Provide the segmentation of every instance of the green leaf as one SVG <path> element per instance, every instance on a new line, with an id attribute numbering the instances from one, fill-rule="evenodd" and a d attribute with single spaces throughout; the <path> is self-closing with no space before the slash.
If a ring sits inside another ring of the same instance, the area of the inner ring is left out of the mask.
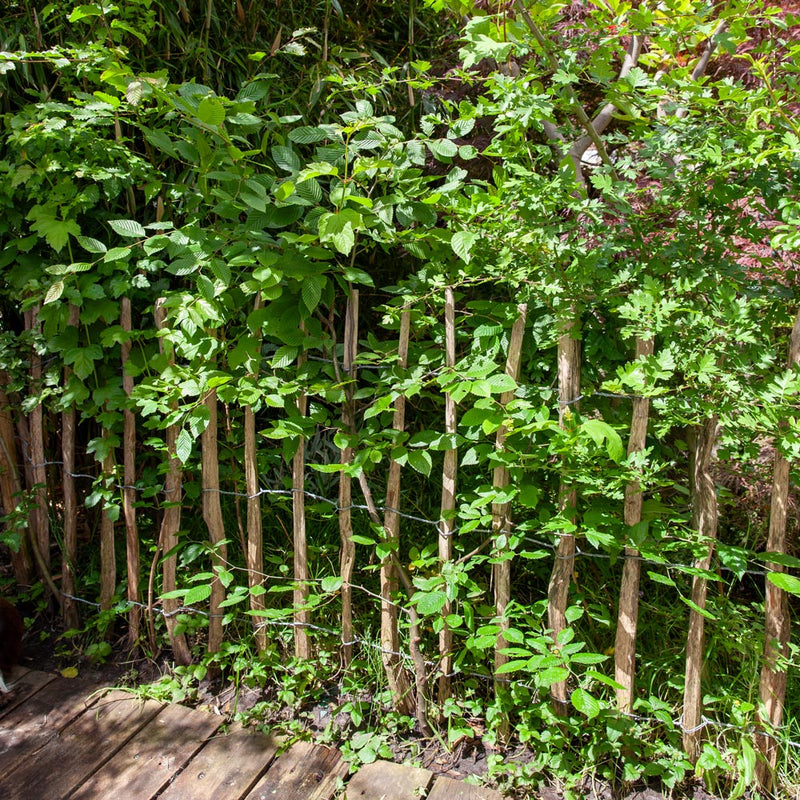
<path id="1" fill-rule="evenodd" d="M 199 104 L 197 110 L 197 115 L 200 120 L 207 125 L 216 126 L 220 125 L 224 122 L 226 115 L 225 109 L 220 100 L 214 97 L 205 97 Z"/>
<path id="2" fill-rule="evenodd" d="M 54 302 L 60 298 L 64 289 L 64 281 L 57 281 L 50 286 L 44 299 L 44 305 Z"/>
<path id="3" fill-rule="evenodd" d="M 602 420 L 594 419 L 588 419 L 583 421 L 581 427 L 593 440 L 598 446 L 602 444 L 605 439 L 608 457 L 619 464 L 625 453 L 625 449 L 618 433 L 609 425 Z"/>
<path id="4" fill-rule="evenodd" d="M 407 460 L 409 465 L 418 472 L 426 476 L 430 475 L 432 468 L 432 459 L 430 453 L 426 450 L 409 450 L 407 453 Z"/>
<path id="5" fill-rule="evenodd" d="M 191 605 L 196 603 L 200 603 L 206 600 L 210 597 L 212 589 L 210 584 L 206 584 L 204 585 L 196 586 L 187 591 L 183 601 L 183 605 Z"/>
<path id="6" fill-rule="evenodd" d="M 78 243 L 87 251 L 94 254 L 104 254 L 107 250 L 106 246 L 98 240 L 91 237 L 83 236 L 76 236 Z"/>
<path id="7" fill-rule="evenodd" d="M 431 616 L 440 613 L 447 601 L 447 596 L 445 592 L 441 591 L 435 591 L 426 593 L 417 592 L 413 598 L 419 613 L 424 616 Z"/>
<path id="8" fill-rule="evenodd" d="M 529 665 L 530 659 L 526 658 L 524 659 L 513 659 L 503 664 L 495 670 L 495 674 L 506 674 L 518 671 L 522 669 L 527 669 Z"/>
<path id="9" fill-rule="evenodd" d="M 339 591 L 343 582 L 341 577 L 335 576 L 327 576 L 321 580 L 321 588 L 323 592 L 332 593 Z"/>
<path id="10" fill-rule="evenodd" d="M 146 231 L 139 223 L 133 220 L 109 220 L 108 223 L 113 230 L 121 236 L 132 238 L 142 238 L 146 236 Z"/>
<path id="11" fill-rule="evenodd" d="M 348 256 L 355 244 L 355 233 L 363 227 L 363 218 L 361 214 L 353 209 L 346 208 L 337 213 L 325 213 L 320 218 L 318 228 L 321 242 L 331 242 L 340 253 Z"/>
<path id="12" fill-rule="evenodd" d="M 774 585 L 779 588 L 794 595 L 800 596 L 800 579 L 785 573 L 773 572 L 767 574 L 767 579 Z"/>
<path id="13" fill-rule="evenodd" d="M 188 461 L 191 455 L 193 447 L 193 440 L 191 435 L 187 429 L 182 429 L 177 438 L 175 448 L 175 454 L 180 461 L 184 464 Z"/>
<path id="14" fill-rule="evenodd" d="M 309 312 L 313 312 L 319 303 L 321 298 L 323 285 L 325 280 L 324 277 L 316 275 L 310 275 L 303 279 L 301 286 L 301 294 L 303 302 Z"/>
<path id="15" fill-rule="evenodd" d="M 102 10 L 100 6 L 96 4 L 86 4 L 84 5 L 79 5 L 73 9 L 68 18 L 69 22 L 75 22 L 85 18 L 102 16 Z"/>
<path id="16" fill-rule="evenodd" d="M 290 140 L 299 144 L 309 144 L 318 142 L 328 138 L 329 134 L 323 129 L 319 127 L 305 126 L 301 126 L 290 131 L 288 135 Z"/>
<path id="17" fill-rule="evenodd" d="M 299 172 L 302 165 L 300 159 L 291 147 L 285 146 L 274 146 L 271 150 L 272 157 L 278 167 L 285 171 L 293 174 Z"/>
<path id="18" fill-rule="evenodd" d="M 301 351 L 301 347 L 284 345 L 278 348 L 273 357 L 271 363 L 272 369 L 279 369 L 284 368 L 293 363 Z"/>
<path id="19" fill-rule="evenodd" d="M 535 680 L 538 687 L 547 688 L 553 684 L 565 680 L 569 675 L 569 670 L 563 667 L 549 667 L 536 675 Z"/>
<path id="20" fill-rule="evenodd" d="M 478 237 L 477 233 L 466 231 L 459 231 L 453 235 L 450 243 L 452 249 L 456 256 L 462 259 L 465 263 L 469 263 L 471 256 L 471 251 L 474 244 Z"/>
<path id="21" fill-rule="evenodd" d="M 571 695 L 571 703 L 577 710 L 585 715 L 589 720 L 597 717 L 600 711 L 600 704 L 593 696 L 581 688 L 576 688 Z"/>

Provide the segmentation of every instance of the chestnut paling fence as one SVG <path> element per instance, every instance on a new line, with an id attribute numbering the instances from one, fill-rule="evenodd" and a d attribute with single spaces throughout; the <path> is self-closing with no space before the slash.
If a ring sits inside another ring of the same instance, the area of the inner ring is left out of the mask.
<path id="1" fill-rule="evenodd" d="M 126 405 L 122 442 L 101 426 L 92 446 L 99 466 L 97 474 L 76 470 L 76 411 L 69 406 L 57 416 L 39 402 L 22 414 L 19 398 L 4 391 L 0 429 L 4 466 L 0 482 L 7 526 L 18 533 L 22 546 L 13 552 L 16 578 L 23 585 L 38 575 L 60 606 L 66 626 L 79 624 L 78 602 L 110 610 L 120 583 L 116 569 L 124 557 L 127 575 L 124 592 L 131 645 L 143 635 L 157 648 L 156 615 L 163 617 L 175 660 L 186 665 L 193 658 L 182 615 L 197 614 L 208 617 L 207 651 L 218 652 L 226 634 L 222 623 L 243 616 L 240 600 L 248 603 L 256 650 L 266 650 L 274 630 L 292 628 L 294 656 L 312 660 L 318 637 L 338 637 L 344 664 L 351 663 L 356 646 L 378 649 L 396 706 L 416 718 L 422 732 L 436 724 L 436 707 L 457 691 L 452 682 L 466 675 L 486 680 L 499 696 L 516 682 L 549 697 L 556 715 L 596 714 L 586 683 L 577 683 L 576 665 L 598 665 L 604 656 L 558 661 L 574 634 L 570 600 L 579 559 L 621 559 L 621 582 L 608 614 L 616 620 L 613 679 L 593 669 L 594 686 L 614 688 L 618 712 L 634 718 L 638 615 L 642 565 L 688 572 L 692 581 L 685 641 L 684 707 L 673 725 L 681 731 L 687 757 L 696 762 L 710 726 L 738 727 L 704 715 L 702 684 L 707 626 L 715 623 L 707 608 L 709 579 L 721 583 L 726 566 L 714 561 L 719 512 L 713 462 L 720 422 L 713 411 L 688 430 L 691 529 L 695 532 L 694 563 L 676 563 L 629 538 L 604 549 L 581 538 L 581 497 L 565 452 L 550 491 L 557 513 L 539 525 L 516 491 L 531 491 L 527 474 L 505 449 L 516 423 L 512 403 L 527 390 L 520 361 L 529 308 L 518 304 L 506 341 L 503 392 L 482 397 L 498 414 L 493 439 L 486 437 L 494 458 L 488 499 L 468 498 L 482 513 L 466 513 L 457 489 L 459 416 L 469 413 L 469 405 L 442 381 L 444 429 L 452 446 L 443 449 L 442 471 L 411 471 L 401 451 L 392 449 L 379 501 L 371 488 L 382 462 L 369 470 L 359 463 L 358 428 L 376 398 L 359 405 L 359 369 L 392 370 L 389 396 L 390 435 L 400 442 L 405 429 L 411 308 L 400 309 L 396 346 L 385 369 L 358 357 L 358 291 L 352 290 L 348 301 L 341 348 L 333 341 L 326 367 L 337 385 L 345 385 L 338 421 L 338 457 L 314 468 L 312 441 L 331 420 L 295 428 L 300 445 L 287 454 L 288 474 L 270 487 L 259 466 L 258 409 L 248 404 L 241 415 L 243 475 L 220 478 L 219 427 L 232 425 L 230 408 L 221 423 L 215 390 L 203 392 L 206 425 L 199 436 L 200 462 L 178 452 L 181 429 L 177 416 L 165 427 L 161 484 L 154 488 L 137 479 L 137 463 L 152 458 L 142 447 L 136 404 Z M 761 703 L 753 728 L 759 782 L 768 787 L 776 764 L 786 685 L 786 663 L 790 634 L 787 595 L 778 581 L 766 580 L 765 639 L 759 693 Z M 550 552 L 553 565 L 541 629 L 552 641 L 551 657 L 539 670 L 514 647 L 522 643 L 526 600 L 515 598 L 515 572 L 526 573 L 524 552 L 533 546 L 538 560 Z M 784 571 L 790 464 L 776 449 L 765 567 L 741 566 L 734 571 L 760 580 Z M 547 398 L 559 411 L 554 426 L 568 433 L 579 421 L 581 351 L 573 331 L 565 330 L 558 341 L 558 389 Z M 292 567 L 283 572 L 265 569 L 264 537 L 265 499 L 290 498 Z M 99 554 L 97 602 L 86 597 L 77 523 L 88 479 L 98 508 L 96 540 L 87 544 Z M 464 644 L 476 625 L 464 621 L 465 605 L 476 605 L 475 593 L 459 593 L 458 569 L 484 574 L 482 605 L 495 607 L 477 633 L 492 640 L 485 660 L 465 656 Z M 336 516 L 339 533 L 339 570 L 310 572 L 308 546 L 316 542 L 307 520 Z M 208 570 L 189 581 L 177 571 L 184 530 L 196 525 L 190 513 L 201 509 L 208 536 Z M 601 393 L 619 404 L 629 404 L 628 459 L 645 450 L 650 409 L 648 395 Z M 622 488 L 619 532 L 640 526 L 646 486 L 634 474 Z M 454 296 L 445 291 L 442 325 L 445 357 L 432 375 L 456 376 Z M 151 563 L 142 565 L 138 521 L 142 498 L 158 505 Z M 380 617 L 379 643 L 358 631 L 358 619 L 371 603 Z M 439 516 L 408 511 L 421 488 L 441 499 Z M 311 384 L 293 394 L 294 419 L 307 420 L 315 389 Z M 338 497 L 309 490 L 306 481 L 322 473 L 338 484 Z M 789 367 L 800 362 L 800 314 L 790 337 Z M 41 356 L 30 356 L 30 392 L 42 382 Z M 638 339 L 633 356 L 638 361 L 654 357 L 653 340 Z M 238 527 L 242 561 L 234 561 L 228 546 L 237 537 L 225 528 Z M 155 303 L 155 328 L 165 328 L 163 305 Z M 167 340 L 160 343 L 167 365 L 176 365 Z M 130 304 L 123 300 L 122 327 L 130 329 Z M 36 307 L 26 315 L 30 331 L 38 327 Z M 358 570 L 379 566 L 379 580 Z M 129 399 L 135 387 L 126 377 L 124 391 Z M 291 603 L 280 603 L 285 588 L 291 591 Z M 234 576 L 243 572 L 247 578 L 239 589 Z M 425 574 L 418 573 L 426 546 Z M 51 444 L 60 437 L 60 458 Z M 469 534 L 470 550 L 460 545 Z"/>

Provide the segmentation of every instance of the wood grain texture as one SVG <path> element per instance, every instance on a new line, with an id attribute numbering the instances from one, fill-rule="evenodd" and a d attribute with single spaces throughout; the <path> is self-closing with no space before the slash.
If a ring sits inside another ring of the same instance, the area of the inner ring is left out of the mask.
<path id="1" fill-rule="evenodd" d="M 61 800 L 86 781 L 130 739 L 159 712 L 163 705 L 154 701 L 141 702 L 126 692 L 111 692 L 75 718 L 59 735 L 51 737 L 42 748 L 36 751 L 35 759 L 27 755 L 16 770 L 7 778 L 0 779 L 0 796 L 7 800 Z M 115 792 L 116 797 L 123 797 L 125 793 Z"/>
<path id="2" fill-rule="evenodd" d="M 467 784 L 462 781 L 440 776 L 436 780 L 426 800 L 503 800 L 503 796 L 494 789 Z"/>
<path id="3" fill-rule="evenodd" d="M 327 800 L 333 797 L 337 790 L 340 779 L 344 779 L 348 772 L 348 767 L 342 760 L 339 751 L 305 742 L 297 742 L 286 753 L 282 754 L 246 797 L 246 800 Z"/>
<path id="4" fill-rule="evenodd" d="M 165 787 L 174 774 L 180 770 L 202 746 L 203 742 L 213 735 L 222 722 L 221 718 L 175 705 L 168 705 L 148 723 L 79 788 L 73 796 L 75 800 L 95 800 L 111 796 L 116 800 L 149 800 Z M 104 727 L 103 733 L 92 738 L 100 740 L 111 732 Z"/>
<path id="5" fill-rule="evenodd" d="M 346 800 L 413 800 L 422 796 L 432 781 L 433 775 L 429 770 L 407 766 L 385 761 L 377 761 L 362 767 L 351 779 L 346 790 Z"/>
<path id="6" fill-rule="evenodd" d="M 238 727 L 233 733 L 214 737 L 207 743 L 160 796 L 158 800 L 239 800 L 246 796 L 274 759 L 279 742 L 272 737 L 253 733 Z"/>

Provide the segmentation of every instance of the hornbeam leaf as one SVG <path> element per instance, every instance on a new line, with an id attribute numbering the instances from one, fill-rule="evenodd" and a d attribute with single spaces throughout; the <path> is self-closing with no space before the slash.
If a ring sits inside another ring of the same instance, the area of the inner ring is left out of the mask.
<path id="1" fill-rule="evenodd" d="M 459 231 L 453 235 L 450 244 L 455 255 L 462 259 L 465 263 L 469 263 L 471 256 L 471 251 L 478 237 L 475 232 L 463 231 Z"/>
<path id="2" fill-rule="evenodd" d="M 146 231 L 139 223 L 133 220 L 109 220 L 108 223 L 115 232 L 122 236 L 132 238 L 140 238 L 146 236 Z"/>

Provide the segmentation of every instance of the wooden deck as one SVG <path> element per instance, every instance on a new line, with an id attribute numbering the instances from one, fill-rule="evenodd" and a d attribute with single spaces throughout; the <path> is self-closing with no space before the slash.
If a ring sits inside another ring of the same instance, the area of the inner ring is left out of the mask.
<path id="1" fill-rule="evenodd" d="M 225 733 L 219 732 L 224 719 L 206 712 L 150 700 L 142 701 L 123 691 L 100 691 L 80 680 L 70 680 L 34 671 L 17 671 L 10 696 L 0 695 L 0 799 L 7 800 L 88 800 L 107 797 L 116 800 L 331 800 L 416 800 L 425 795 L 430 800 L 503 800 L 497 792 L 469 785 L 422 769 L 385 762 L 372 763 L 351 776 L 338 750 L 299 741 L 284 749 L 274 738 L 233 726 Z"/>

